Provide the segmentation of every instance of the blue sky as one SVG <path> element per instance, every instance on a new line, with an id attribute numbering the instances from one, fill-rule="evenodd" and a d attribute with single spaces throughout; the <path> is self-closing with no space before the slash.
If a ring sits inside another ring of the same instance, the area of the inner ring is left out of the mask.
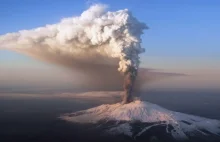
<path id="1" fill-rule="evenodd" d="M 146 23 L 150 29 L 145 31 L 143 38 L 143 45 L 146 49 L 146 53 L 142 55 L 143 66 L 144 65 L 150 68 L 154 68 L 172 70 L 175 72 L 184 68 L 188 68 L 188 69 L 197 67 L 202 69 L 206 68 L 219 69 L 220 57 L 220 44 L 219 40 L 220 36 L 220 0 L 138 0 L 79 0 L 46 0 L 42 1 L 38 0 L 1 0 L 0 9 L 1 9 L 0 14 L 1 19 L 0 26 L 0 35 L 10 32 L 15 32 L 24 29 L 29 29 L 59 22 L 64 17 L 76 16 L 89 7 L 93 3 L 102 3 L 108 5 L 110 11 L 118 10 L 127 8 L 141 21 Z M 21 67 L 25 66 L 29 68 L 47 68 L 47 64 L 13 52 L 0 50 L 0 68 L 6 66 L 17 67 Z"/>

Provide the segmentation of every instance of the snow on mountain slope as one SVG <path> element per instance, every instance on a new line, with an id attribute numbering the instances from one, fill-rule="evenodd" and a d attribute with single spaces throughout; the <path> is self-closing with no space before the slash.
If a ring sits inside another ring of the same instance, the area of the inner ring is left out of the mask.
<path id="1" fill-rule="evenodd" d="M 160 125 L 166 125 L 166 132 L 171 134 L 175 139 L 186 139 L 188 138 L 187 134 L 195 132 L 205 136 L 210 134 L 220 137 L 220 121 L 181 113 L 168 110 L 159 106 L 155 104 L 150 103 L 137 100 L 128 104 L 121 104 L 119 103 L 110 105 L 108 104 L 103 105 L 86 110 L 76 112 L 63 115 L 60 118 L 67 121 L 78 123 L 94 123 L 92 124 L 98 123 L 102 121 L 106 122 L 113 121 L 117 124 L 107 130 L 110 134 L 122 134 L 130 136 L 135 138 L 141 135 L 146 131 L 153 127 Z M 134 134 L 132 131 L 132 127 L 130 124 L 138 121 L 144 123 L 154 123 L 153 125 L 147 126 Z M 174 128 L 171 130 L 168 129 L 170 125 Z M 122 121 L 126 123 L 118 123 Z"/>

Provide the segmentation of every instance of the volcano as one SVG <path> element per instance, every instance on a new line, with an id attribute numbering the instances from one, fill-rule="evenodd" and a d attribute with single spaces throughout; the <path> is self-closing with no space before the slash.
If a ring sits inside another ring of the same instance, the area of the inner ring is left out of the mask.
<path id="1" fill-rule="evenodd" d="M 106 104 L 86 110 L 65 114 L 59 117 L 61 119 L 69 122 L 81 124 L 91 124 L 96 129 L 101 129 L 104 134 L 117 136 L 122 135 L 130 138 L 134 140 L 142 140 L 148 138 L 160 140 L 165 141 L 200 141 L 198 142 L 207 141 L 220 141 L 220 121 L 182 113 L 169 110 L 152 103 L 137 100 L 127 104 L 116 103 L 118 104 Z"/>

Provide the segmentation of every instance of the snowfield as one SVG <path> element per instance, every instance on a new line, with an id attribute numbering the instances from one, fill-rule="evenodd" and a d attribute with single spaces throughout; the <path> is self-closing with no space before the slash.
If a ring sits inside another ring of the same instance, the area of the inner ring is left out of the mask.
<path id="1" fill-rule="evenodd" d="M 116 103 L 118 104 L 106 104 L 86 110 L 65 114 L 59 117 L 62 119 L 70 122 L 79 123 L 90 123 L 97 124 L 104 121 L 106 123 L 110 121 L 114 121 L 116 125 L 110 128 L 106 131 L 110 134 L 123 134 L 135 138 L 141 135 L 146 131 L 156 126 L 161 125 L 166 125 L 166 132 L 171 134 L 175 139 L 188 139 L 188 135 L 191 133 L 192 135 L 195 131 L 198 134 L 205 136 L 209 135 L 213 135 L 219 137 L 220 137 L 220 121 L 186 114 L 172 111 L 151 103 L 137 100 L 128 104 Z M 138 121 L 144 123 L 155 123 L 142 129 L 138 132 L 133 133 L 131 123 Z M 168 127 L 171 125 L 173 129 L 169 131 Z M 126 123 L 119 123 L 123 121 Z"/>

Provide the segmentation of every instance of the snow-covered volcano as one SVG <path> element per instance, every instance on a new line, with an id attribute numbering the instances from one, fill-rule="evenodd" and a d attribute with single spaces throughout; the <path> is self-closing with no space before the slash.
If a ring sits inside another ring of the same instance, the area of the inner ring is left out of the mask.
<path id="1" fill-rule="evenodd" d="M 76 112 L 63 115 L 59 118 L 71 122 L 84 124 L 86 123 L 97 124 L 97 126 L 105 128 L 105 132 L 116 135 L 125 135 L 136 139 L 140 137 L 146 133 L 151 129 L 159 126 L 163 126 L 165 133 L 170 135 L 172 137 L 177 140 L 185 140 L 189 139 L 193 137 L 199 137 L 204 139 L 207 137 L 214 139 L 220 140 L 220 121 L 186 114 L 172 111 L 166 109 L 154 104 L 148 102 L 138 101 L 139 100 L 126 104 L 121 104 L 119 103 L 110 105 L 108 104 L 103 105 L 86 110 Z"/>

